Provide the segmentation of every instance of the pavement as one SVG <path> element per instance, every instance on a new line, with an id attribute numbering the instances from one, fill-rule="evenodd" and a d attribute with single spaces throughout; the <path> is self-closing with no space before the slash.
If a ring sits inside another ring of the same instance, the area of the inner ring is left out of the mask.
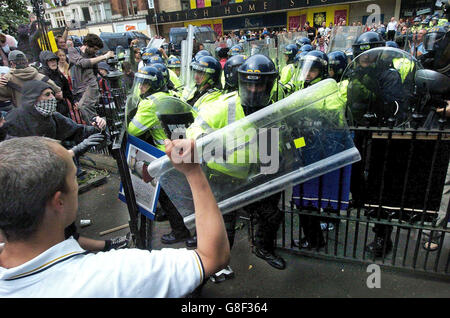
<path id="1" fill-rule="evenodd" d="M 367 283 L 372 273 L 368 268 L 368 264 L 349 262 L 338 260 L 327 260 L 299 255 L 279 248 L 276 252 L 286 260 L 287 268 L 281 271 L 273 268 L 264 261 L 252 254 L 248 236 L 247 222 L 241 218 L 237 221 L 237 227 L 235 243 L 231 253 L 231 260 L 230 264 L 235 274 L 235 278 L 219 283 L 214 283 L 210 281 L 203 287 L 201 298 L 417 298 L 450 298 L 450 275 L 443 277 L 436 277 L 381 267 L 379 288 L 369 288 Z M 95 187 L 79 195 L 79 210 L 77 220 L 77 226 L 80 220 L 87 219 L 91 220 L 91 225 L 84 227 L 79 227 L 80 234 L 93 239 L 108 239 L 129 233 L 129 227 L 104 235 L 100 233 L 128 223 L 129 217 L 126 205 L 118 199 L 120 179 L 116 173 L 110 173 L 107 177 L 105 183 Z M 153 230 L 152 249 L 159 249 L 168 247 L 179 248 L 185 248 L 185 244 L 181 242 L 170 246 L 161 244 L 160 239 L 161 235 L 170 232 L 170 227 L 167 221 L 153 223 Z"/>

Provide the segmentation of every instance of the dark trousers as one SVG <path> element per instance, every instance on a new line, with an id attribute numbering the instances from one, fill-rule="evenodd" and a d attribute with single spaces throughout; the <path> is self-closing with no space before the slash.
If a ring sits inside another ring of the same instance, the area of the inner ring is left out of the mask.
<path id="1" fill-rule="evenodd" d="M 321 228 L 320 222 L 321 218 L 317 216 L 301 215 L 299 217 L 302 230 L 305 238 L 312 247 L 323 245 L 324 241 L 323 234 Z"/>
<path id="2" fill-rule="evenodd" d="M 283 213 L 279 210 L 278 205 L 281 196 L 281 192 L 272 195 L 257 202 L 251 204 L 243 208 L 250 215 L 256 216 L 257 224 L 255 236 L 255 246 L 258 248 L 262 248 L 271 252 L 273 252 L 275 247 L 274 244 L 277 232 L 283 218 Z"/>
<path id="3" fill-rule="evenodd" d="M 160 188 L 159 201 L 161 206 L 165 211 L 172 230 L 175 236 L 177 237 L 184 234 L 184 233 L 189 231 L 185 225 L 182 217 L 165 192 L 162 187 Z"/>
<path id="4" fill-rule="evenodd" d="M 394 30 L 390 30 L 392 31 L 388 31 L 387 34 L 387 40 L 389 41 L 393 41 L 395 37 L 396 31 Z"/>
<path id="5" fill-rule="evenodd" d="M 237 212 L 235 211 L 223 215 L 224 222 L 230 246 L 230 250 L 232 248 L 234 244 L 235 235 L 235 231 Z"/>

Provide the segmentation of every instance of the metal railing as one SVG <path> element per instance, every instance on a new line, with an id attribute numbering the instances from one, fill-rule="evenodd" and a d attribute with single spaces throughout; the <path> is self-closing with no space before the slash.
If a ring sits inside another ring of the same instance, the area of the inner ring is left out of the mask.
<path id="1" fill-rule="evenodd" d="M 296 198 L 289 195 L 288 191 L 284 191 L 281 209 L 284 213 L 284 219 L 278 235 L 277 244 L 279 248 L 300 254 L 328 259 L 372 263 L 409 271 L 448 275 L 450 262 L 450 230 L 448 226 L 450 211 L 448 186 L 444 186 L 448 173 L 450 137 L 450 130 L 433 130 L 397 128 L 351 127 L 355 143 L 361 154 L 362 160 L 352 166 L 350 175 L 348 167 L 340 169 L 338 176 L 334 181 L 322 176 L 315 181 L 317 197 L 311 198 L 311 191 L 306 195 L 311 184 L 306 183 L 300 186 L 300 195 Z M 318 241 L 321 235 L 325 244 L 317 244 L 313 247 L 302 247 L 302 237 L 309 225 L 318 224 L 319 219 L 324 229 L 315 232 Z M 366 248 L 377 236 L 382 238 L 382 248 L 377 255 Z M 437 249 L 433 251 L 424 248 L 424 244 L 433 242 L 438 243 Z M 331 186 L 338 187 L 333 197 L 326 188 Z M 372 229 L 380 233 L 376 236 Z M 253 229 L 250 234 L 253 242 Z"/>

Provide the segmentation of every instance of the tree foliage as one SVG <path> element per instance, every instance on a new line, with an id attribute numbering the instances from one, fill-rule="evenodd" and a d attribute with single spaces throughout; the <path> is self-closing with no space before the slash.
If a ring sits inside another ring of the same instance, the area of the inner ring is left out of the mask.
<path id="1" fill-rule="evenodd" d="M 3 31 L 14 34 L 20 24 L 29 23 L 28 17 L 30 12 L 27 9 L 27 0 L 0 0 L 0 29 Z"/>

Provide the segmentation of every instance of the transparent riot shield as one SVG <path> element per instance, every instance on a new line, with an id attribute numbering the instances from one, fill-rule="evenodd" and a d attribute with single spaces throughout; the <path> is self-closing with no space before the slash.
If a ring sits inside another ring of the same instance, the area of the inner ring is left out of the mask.
<path id="1" fill-rule="evenodd" d="M 345 52 L 347 48 L 351 48 L 353 44 L 356 40 L 363 32 L 363 26 L 337 26 L 332 29 L 327 53 L 339 50 Z"/>
<path id="2" fill-rule="evenodd" d="M 374 126 L 407 126 L 417 104 L 414 92 L 415 88 L 415 75 L 416 71 L 423 68 L 420 63 L 408 53 L 400 49 L 388 47 L 381 47 L 369 50 L 361 54 L 353 60 L 344 73 L 341 80 L 342 87 L 346 88 L 345 94 L 347 101 L 347 116 L 353 125 Z"/>
<path id="3" fill-rule="evenodd" d="M 156 105 L 156 114 L 167 136 L 172 140 L 177 139 L 182 139 L 186 137 L 185 133 L 187 128 L 194 122 L 194 119 L 197 115 L 194 109 L 188 104 L 182 101 L 178 98 L 169 96 L 158 98 Z"/>
<path id="4" fill-rule="evenodd" d="M 211 56 L 216 57 L 216 53 L 215 51 L 217 47 L 218 46 L 214 43 L 204 43 L 202 44 L 204 48 L 204 49 L 208 51 L 211 55 Z"/>
<path id="5" fill-rule="evenodd" d="M 141 95 L 140 86 L 141 84 L 138 79 L 142 75 L 139 73 L 135 73 L 135 80 L 131 89 L 127 96 L 126 100 L 125 111 L 125 123 L 127 128 L 129 123 L 132 120 L 137 111 L 138 106 L 141 100 L 142 100 Z"/>
<path id="6" fill-rule="evenodd" d="M 188 30 L 188 34 L 187 39 L 181 42 L 181 66 L 180 77 L 181 81 L 185 87 L 192 87 L 192 80 L 190 64 L 192 60 L 193 56 L 194 27 L 191 25 L 189 25 Z"/>
<path id="7" fill-rule="evenodd" d="M 271 49 L 274 45 L 274 43 L 269 41 L 263 40 L 252 40 L 254 41 L 249 41 L 245 42 L 243 46 L 244 50 L 244 55 L 248 56 L 249 57 L 256 54 L 262 54 L 268 57 L 270 57 L 270 53 Z"/>
<path id="8" fill-rule="evenodd" d="M 277 40 L 278 44 L 277 49 L 277 64 L 276 64 L 281 74 L 281 70 L 287 65 L 284 52 L 287 45 L 292 44 L 296 44 L 297 40 L 307 36 L 307 32 L 290 32 L 286 33 L 283 33 L 278 35 Z"/>
<path id="9" fill-rule="evenodd" d="M 284 99 L 219 130 L 213 131 L 197 139 L 197 158 L 207 178 L 222 213 L 230 212 L 290 187 L 360 160 L 360 154 L 354 145 L 344 118 L 345 104 L 336 107 L 338 87 L 334 80 L 327 79 L 304 90 L 295 93 Z M 158 179 L 167 194 L 184 218 L 186 225 L 191 225 L 194 218 L 194 208 L 191 191 L 185 177 L 174 168 L 167 156 L 152 162 L 148 169 L 150 175 Z"/>

